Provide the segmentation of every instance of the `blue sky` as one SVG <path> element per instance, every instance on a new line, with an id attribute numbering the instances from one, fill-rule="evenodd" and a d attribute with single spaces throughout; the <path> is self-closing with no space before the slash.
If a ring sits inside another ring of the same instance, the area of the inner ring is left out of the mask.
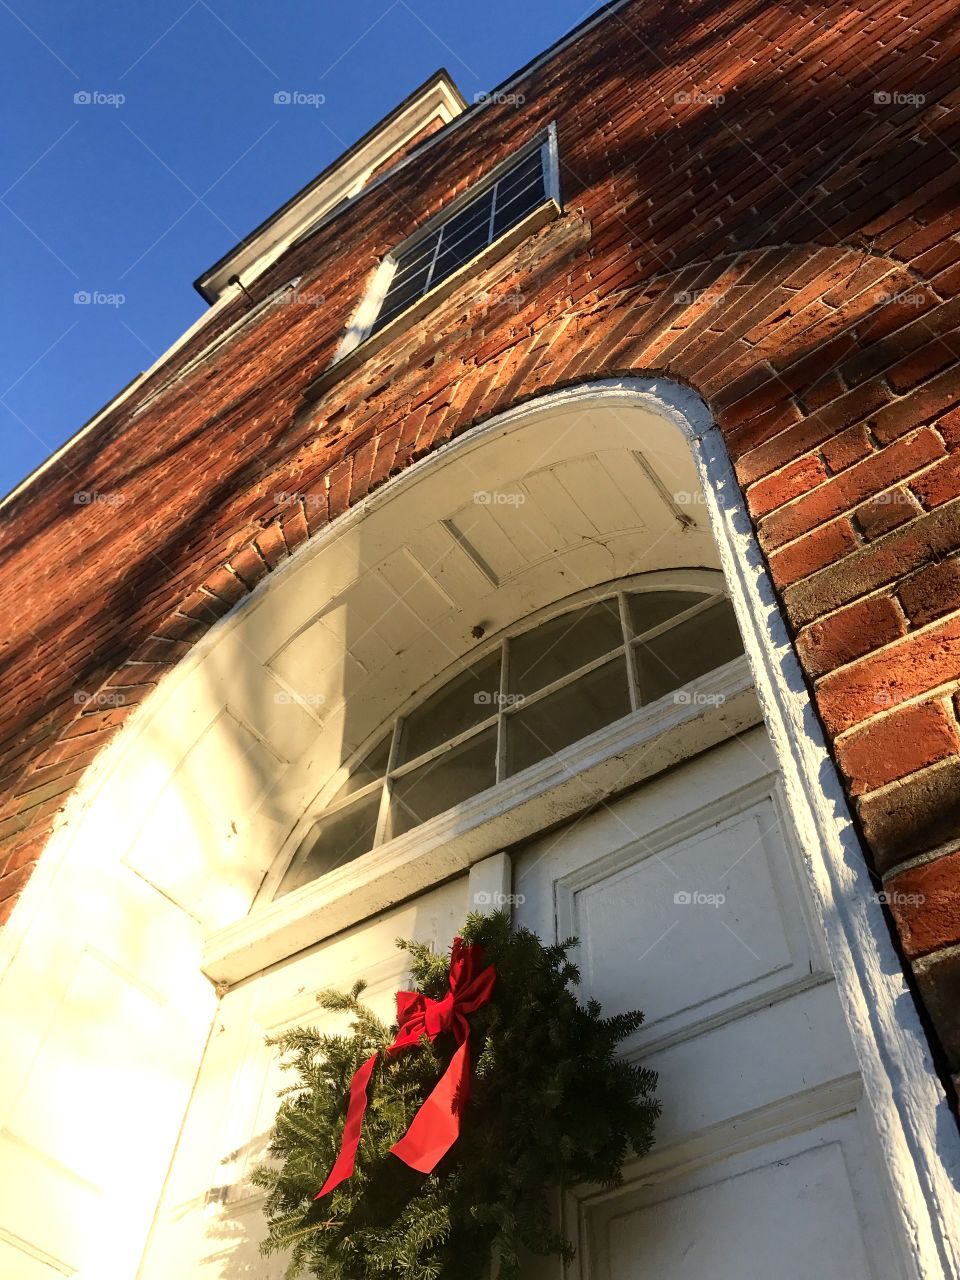
<path id="1" fill-rule="evenodd" d="M 442 64 L 451 72 L 468 100 L 495 85 L 599 7 L 598 0 L 281 0 L 0 0 L 0 44 L 6 64 L 0 83 L 0 102 L 6 126 L 0 156 L 0 211 L 5 263 L 0 381 L 0 495 L 12 489 L 192 323 L 206 306 L 191 287 L 193 279 L 330 162 Z M 323 107 L 274 105 L 278 89 L 324 96 Z M 95 303 L 76 303 L 77 293 L 99 296 Z"/>

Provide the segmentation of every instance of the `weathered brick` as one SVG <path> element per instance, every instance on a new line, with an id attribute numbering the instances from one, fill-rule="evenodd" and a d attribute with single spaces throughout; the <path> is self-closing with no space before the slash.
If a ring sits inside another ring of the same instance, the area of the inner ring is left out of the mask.
<path id="1" fill-rule="evenodd" d="M 910 634 L 879 653 L 868 655 L 850 666 L 826 676 L 817 687 L 817 700 L 822 715 L 831 732 L 839 733 L 887 708 L 960 678 L 960 617 L 951 617 L 923 631 Z"/>
<path id="2" fill-rule="evenodd" d="M 854 796 L 874 790 L 960 751 L 960 735 L 955 717 L 946 711 L 942 702 L 928 702 L 902 707 L 842 739 L 838 747 L 838 762 L 849 780 Z"/>
<path id="3" fill-rule="evenodd" d="M 960 835 L 960 760 L 952 757 L 891 785 L 888 789 L 864 797 L 858 803 L 858 813 L 878 871 L 885 874 L 899 864 L 915 856 L 956 840 Z"/>
<path id="4" fill-rule="evenodd" d="M 916 626 L 921 626 L 960 608 L 960 557 L 953 556 L 947 560 L 930 565 L 902 581 L 898 586 L 898 596 L 909 619 Z"/>
<path id="5" fill-rule="evenodd" d="M 804 666 L 811 675 L 818 676 L 852 661 L 906 633 L 907 627 L 903 613 L 891 596 L 881 595 L 859 601 L 804 629 L 798 637 L 797 646 Z"/>
<path id="6" fill-rule="evenodd" d="M 906 953 L 911 959 L 960 943 L 960 850 L 907 869 L 889 878 L 884 885 L 886 898 L 897 924 Z"/>
<path id="7" fill-rule="evenodd" d="M 868 539 L 874 540 L 910 521 L 922 512 L 920 504 L 910 491 L 902 486 L 896 486 L 875 496 L 854 511 L 854 515 L 857 525 Z"/>
<path id="8" fill-rule="evenodd" d="M 887 487 L 892 482 L 910 475 L 944 454 L 944 447 L 938 435 L 931 429 L 925 428 L 914 435 L 898 441 L 828 481 L 815 490 L 766 517 L 760 524 L 761 543 L 766 547 L 776 548 L 862 502 L 869 495 Z"/>
<path id="9" fill-rule="evenodd" d="M 773 553 L 769 558 L 769 566 L 775 582 L 782 588 L 810 575 L 845 556 L 857 547 L 857 539 L 849 520 L 844 518 L 808 533 L 789 546 Z"/>
<path id="10" fill-rule="evenodd" d="M 813 454 L 799 460 L 752 486 L 747 492 L 747 500 L 753 514 L 758 517 L 773 510 L 808 490 L 826 479 L 827 474 L 821 459 Z"/>

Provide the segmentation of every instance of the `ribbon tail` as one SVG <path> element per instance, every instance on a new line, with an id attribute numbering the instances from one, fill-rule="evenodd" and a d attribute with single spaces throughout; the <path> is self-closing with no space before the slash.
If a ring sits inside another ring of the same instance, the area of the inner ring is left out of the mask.
<path id="1" fill-rule="evenodd" d="M 352 1079 L 347 1112 L 339 1153 L 332 1169 L 323 1187 L 314 1200 L 322 1198 L 351 1176 L 354 1170 L 356 1154 L 361 1136 L 362 1124 L 368 1100 L 367 1088 L 379 1055 L 375 1054 L 358 1068 Z"/>
<path id="2" fill-rule="evenodd" d="M 466 1039 L 456 1051 L 441 1079 L 415 1115 L 406 1134 L 389 1150 L 410 1167 L 426 1174 L 430 1173 L 459 1137 L 461 1113 L 469 1094 L 469 1047 Z"/>

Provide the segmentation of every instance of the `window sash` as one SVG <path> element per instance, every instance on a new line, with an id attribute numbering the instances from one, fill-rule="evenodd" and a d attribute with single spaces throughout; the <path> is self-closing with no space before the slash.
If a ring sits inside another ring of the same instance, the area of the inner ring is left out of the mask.
<path id="1" fill-rule="evenodd" d="M 392 252 L 387 260 L 393 271 L 380 283 L 384 290 L 377 312 L 363 336 L 368 337 L 383 327 L 480 254 L 552 197 L 557 199 L 555 136 L 553 129 L 508 162 L 492 181 L 478 192 L 476 187 L 470 189 L 448 209 L 444 210 L 419 233 Z M 484 237 L 468 256 L 444 262 L 443 258 L 474 237 L 482 228 Z M 425 275 L 415 293 L 405 295 L 404 287 L 425 269 Z M 476 224 L 471 219 L 466 228 L 459 224 L 464 214 L 476 206 Z M 456 227 L 455 238 L 448 243 L 447 234 L 451 226 Z M 531 163 L 534 157 L 538 160 L 535 168 Z"/>
<path id="2" fill-rule="evenodd" d="M 630 601 L 646 592 L 620 589 L 588 603 L 616 603 L 624 641 L 514 702 L 509 693 L 510 643 L 528 632 L 521 630 L 501 638 L 497 646 L 474 659 L 476 664 L 486 663 L 499 651 L 499 698 L 495 708 L 475 724 L 411 758 L 400 763 L 404 716 L 395 717 L 390 732 L 389 754 L 383 775 L 319 809 L 315 817 L 318 823 L 380 792 L 379 814 L 371 851 L 389 840 L 393 782 L 402 778 L 496 728 L 494 787 L 513 776 L 507 769 L 507 747 L 510 718 L 576 683 L 613 660 L 625 662 L 629 695 L 629 715 L 649 704 L 642 699 L 637 655 L 642 646 L 708 611 L 725 598 L 723 591 L 693 588 L 700 600 L 652 627 L 636 630 L 632 623 Z M 453 676 L 419 702 L 418 707 L 459 677 Z M 351 770 L 361 768 L 365 757 L 354 760 Z M 583 604 L 567 611 L 571 616 L 586 608 Z M 290 864 L 281 880 L 281 886 L 294 864 Z M 377 741 L 382 743 L 383 728 Z M 563 619 L 565 611 L 555 616 Z"/>

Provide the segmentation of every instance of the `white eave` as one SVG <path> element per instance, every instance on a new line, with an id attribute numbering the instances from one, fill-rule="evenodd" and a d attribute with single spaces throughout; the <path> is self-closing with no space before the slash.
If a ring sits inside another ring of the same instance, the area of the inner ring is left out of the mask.
<path id="1" fill-rule="evenodd" d="M 437 118 L 447 125 L 465 110 L 467 105 L 455 83 L 444 69 L 435 74 L 337 160 L 207 271 L 196 280 L 195 287 L 208 302 L 215 302 L 238 276 L 246 286 L 264 271 L 301 236 L 333 210 L 361 191 L 373 174 L 401 152 L 420 133 Z"/>

